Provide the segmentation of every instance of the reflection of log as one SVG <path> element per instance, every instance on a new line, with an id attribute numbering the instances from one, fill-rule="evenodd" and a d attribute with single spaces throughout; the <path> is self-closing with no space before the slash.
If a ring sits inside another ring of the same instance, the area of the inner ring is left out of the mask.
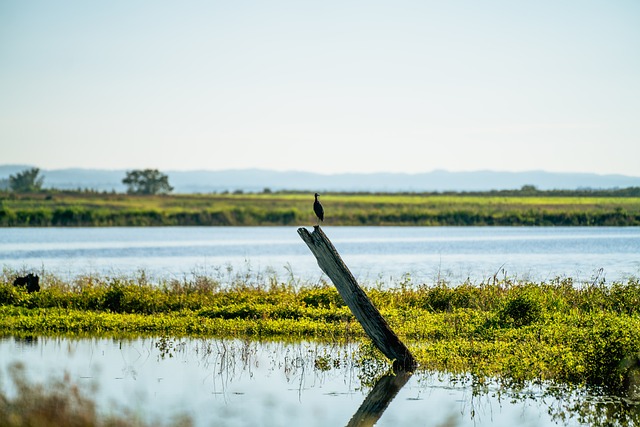
<path id="1" fill-rule="evenodd" d="M 399 370 L 394 374 L 390 374 L 383 377 L 378 381 L 347 425 L 347 427 L 362 427 L 375 425 L 389 404 L 400 390 L 407 382 L 412 374 L 403 370 Z"/>
<path id="2" fill-rule="evenodd" d="M 417 364 L 414 358 L 408 349 L 391 329 L 380 313 L 357 283 L 355 279 L 328 238 L 318 226 L 314 226 L 314 231 L 310 234 L 306 228 L 299 228 L 298 233 L 308 246 L 316 258 L 319 266 L 333 282 L 344 301 L 378 349 L 396 365 L 406 370 L 414 370 Z"/>

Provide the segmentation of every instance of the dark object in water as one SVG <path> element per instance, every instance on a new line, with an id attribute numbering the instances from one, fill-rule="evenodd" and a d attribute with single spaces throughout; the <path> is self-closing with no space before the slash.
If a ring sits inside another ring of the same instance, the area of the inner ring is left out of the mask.
<path id="1" fill-rule="evenodd" d="M 30 293 L 40 291 L 39 278 L 38 276 L 30 273 L 23 277 L 18 277 L 14 280 L 13 285 L 18 286 L 26 287 L 27 291 Z"/>

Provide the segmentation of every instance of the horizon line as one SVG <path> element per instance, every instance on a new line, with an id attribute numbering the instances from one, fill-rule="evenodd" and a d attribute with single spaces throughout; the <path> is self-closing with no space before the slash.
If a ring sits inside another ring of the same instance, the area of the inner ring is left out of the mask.
<path id="1" fill-rule="evenodd" d="M 519 174 L 536 173 L 566 175 L 594 175 L 604 177 L 609 176 L 613 176 L 633 178 L 640 178 L 640 175 L 630 175 L 618 173 L 587 172 L 583 171 L 552 171 L 543 169 L 511 170 L 485 169 L 463 170 L 434 169 L 420 172 L 381 171 L 369 172 L 321 172 L 293 169 L 284 170 L 255 167 L 220 169 L 205 169 L 201 168 L 187 169 L 177 169 L 149 167 L 128 168 L 86 167 L 77 166 L 50 168 L 40 167 L 36 165 L 24 164 L 0 164 L 0 168 L 37 168 L 43 171 L 63 171 L 68 170 L 99 171 L 112 172 L 149 169 L 157 169 L 162 172 L 167 173 L 187 173 L 210 172 L 214 173 L 223 172 L 244 172 L 249 171 L 279 173 L 296 173 L 326 176 L 349 175 L 357 175 L 361 176 L 372 175 L 402 175 L 411 176 L 438 173 L 461 174 L 486 173 Z"/>

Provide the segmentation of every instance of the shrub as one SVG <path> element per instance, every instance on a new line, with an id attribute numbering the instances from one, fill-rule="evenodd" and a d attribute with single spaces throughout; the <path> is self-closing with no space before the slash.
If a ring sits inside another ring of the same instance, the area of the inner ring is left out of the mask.
<path id="1" fill-rule="evenodd" d="M 507 299 L 503 307 L 499 310 L 498 315 L 501 326 L 510 326 L 517 327 L 527 326 L 540 320 L 542 313 L 542 305 L 539 299 L 530 293 L 524 292 Z"/>

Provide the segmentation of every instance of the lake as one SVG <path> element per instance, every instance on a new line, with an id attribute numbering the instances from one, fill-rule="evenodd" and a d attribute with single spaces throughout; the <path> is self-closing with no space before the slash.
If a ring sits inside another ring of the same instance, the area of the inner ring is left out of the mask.
<path id="1" fill-rule="evenodd" d="M 98 386 L 93 397 L 103 412 L 128 408 L 150 420 L 169 420 L 180 413 L 189 416 L 197 426 L 370 425 L 356 422 L 370 406 L 384 410 L 373 415 L 379 426 L 416 425 L 508 426 L 517 425 L 589 425 L 625 421 L 629 411 L 637 414 L 636 406 L 610 396 L 595 396 L 581 389 L 565 390 L 549 384 L 525 384 L 523 389 L 511 390 L 491 381 L 477 385 L 469 378 L 456 378 L 439 372 L 419 372 L 411 376 L 384 377 L 385 367 L 358 363 L 358 345 L 326 344 L 311 342 L 293 343 L 159 337 L 132 339 L 83 339 L 35 337 L 22 338 L 0 337 L 0 391 L 16 392 L 8 378 L 9 367 L 18 361 L 26 364 L 25 376 L 34 383 L 45 383 L 66 377 L 81 387 Z M 411 278 L 411 284 L 431 284 L 443 279 L 453 284 L 469 281 L 478 283 L 494 276 L 537 281 L 569 276 L 578 282 L 606 279 L 607 283 L 640 276 L 640 228 L 366 227 L 322 227 L 360 283 L 393 285 Z M 227 282 L 239 279 L 260 282 L 273 275 L 284 281 L 316 282 L 325 279 L 309 250 L 297 234 L 296 227 L 147 227 L 141 228 L 0 228 L 0 266 L 19 271 L 49 272 L 65 278 L 88 274 L 111 275 L 145 275 L 164 280 L 205 274 Z"/>
<path id="2" fill-rule="evenodd" d="M 322 227 L 356 278 L 363 284 L 396 284 L 409 274 L 413 284 L 433 284 L 442 279 L 456 285 L 468 280 L 476 284 L 492 277 L 539 281 L 570 277 L 577 282 L 590 282 L 596 280 L 621 281 L 640 276 L 640 227 Z M 45 271 L 66 278 L 89 274 L 112 275 L 135 275 L 143 271 L 151 278 L 183 278 L 198 274 L 217 277 L 223 280 L 241 275 L 251 280 L 275 276 L 284 281 L 292 279 L 315 282 L 324 278 L 314 258 L 293 227 L 161 227 L 99 228 L 0 228 L 0 266 L 20 271 Z"/>
<path id="3" fill-rule="evenodd" d="M 8 378 L 8 367 L 18 360 L 27 366 L 25 374 L 29 382 L 43 384 L 66 377 L 94 399 L 102 413 L 116 412 L 128 409 L 148 420 L 160 420 L 164 423 L 181 414 L 188 416 L 196 426 L 277 426 L 294 425 L 317 426 L 371 425 L 374 420 L 377 426 L 422 425 L 493 426 L 531 425 L 535 426 L 568 425 L 588 425 L 596 421 L 613 421 L 616 416 L 625 419 L 622 401 L 588 394 L 580 390 L 561 390 L 548 385 L 528 385 L 518 390 L 505 389 L 490 381 L 482 385 L 474 384 L 467 378 L 455 378 L 435 372 L 419 372 L 411 376 L 399 373 L 396 377 L 385 377 L 379 366 L 368 367 L 355 362 L 358 349 L 357 345 L 322 344 L 309 342 L 295 343 L 241 341 L 237 340 L 152 338 L 125 340 L 120 339 L 18 338 L 0 338 L 0 386 L 10 397 L 16 393 Z M 368 378 L 369 372 L 375 372 L 382 378 Z M 94 393 L 90 392 L 92 386 L 98 386 Z M 363 423 L 363 415 L 371 417 Z M 592 417 L 581 421 L 580 416 Z"/>

